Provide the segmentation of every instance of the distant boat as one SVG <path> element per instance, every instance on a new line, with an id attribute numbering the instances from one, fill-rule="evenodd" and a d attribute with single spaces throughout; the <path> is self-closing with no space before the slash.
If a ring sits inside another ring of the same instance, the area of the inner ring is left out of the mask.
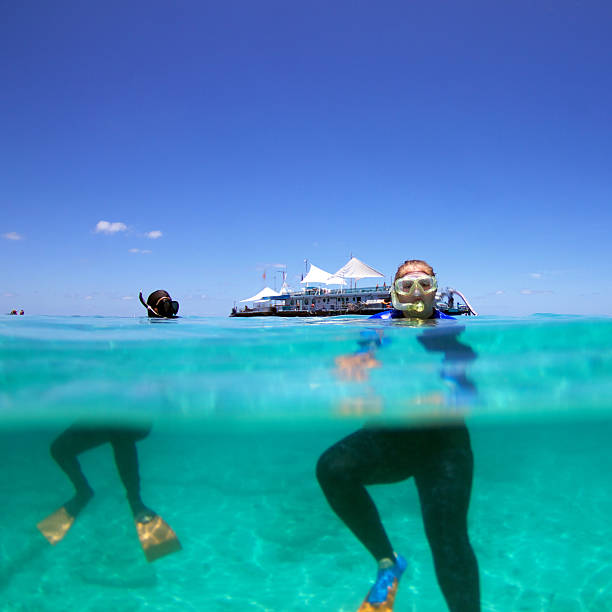
<path id="1" fill-rule="evenodd" d="M 252 297 L 240 301 L 246 304 L 241 310 L 234 306 L 230 315 L 236 317 L 277 316 L 284 317 L 322 317 L 352 314 L 367 315 L 375 314 L 391 308 L 390 286 L 385 283 L 383 274 L 353 256 L 347 263 L 334 274 L 325 271 L 312 264 L 308 273 L 300 282 L 304 287 L 297 291 L 289 291 L 285 282 L 279 293 L 267 286 Z M 476 315 L 476 313 L 460 291 L 450 288 L 444 288 L 437 293 L 435 305 L 437 309 L 450 315 Z M 383 280 L 374 286 L 361 288 L 353 287 L 346 288 L 347 279 L 357 281 L 364 278 L 379 278 Z"/>

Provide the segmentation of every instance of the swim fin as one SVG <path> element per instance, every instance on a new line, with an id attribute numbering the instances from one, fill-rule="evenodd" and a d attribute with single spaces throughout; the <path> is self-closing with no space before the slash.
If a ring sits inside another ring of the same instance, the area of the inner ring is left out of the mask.
<path id="1" fill-rule="evenodd" d="M 394 601 L 397 590 L 397 586 L 395 586 L 392 592 L 390 592 L 385 602 L 374 604 L 367 601 L 364 601 L 360 607 L 359 606 L 358 612 L 392 612 L 393 610 Z"/>
<path id="2" fill-rule="evenodd" d="M 362 604 L 359 608 L 357 612 L 392 612 L 398 588 L 399 581 L 407 566 L 406 560 L 400 555 L 395 554 L 395 563 L 378 571 L 376 580 Z"/>
<path id="3" fill-rule="evenodd" d="M 66 510 L 64 505 L 36 525 L 39 530 L 52 546 L 62 540 L 75 521 L 75 517 Z"/>
<path id="4" fill-rule="evenodd" d="M 158 515 L 154 515 L 148 520 L 136 520 L 135 522 L 138 535 L 143 551 L 148 562 L 152 562 L 162 557 L 172 553 L 180 551 L 182 547 L 175 533 L 169 525 Z"/>

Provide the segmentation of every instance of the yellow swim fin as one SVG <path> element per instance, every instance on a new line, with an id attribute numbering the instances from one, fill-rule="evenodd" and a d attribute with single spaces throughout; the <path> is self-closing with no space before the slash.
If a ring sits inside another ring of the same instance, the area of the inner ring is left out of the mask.
<path id="1" fill-rule="evenodd" d="M 396 585 L 392 592 L 389 593 L 389 597 L 385 602 L 379 603 L 371 603 L 364 601 L 359 608 L 357 612 L 393 612 L 393 607 L 397 589 Z"/>
<path id="2" fill-rule="evenodd" d="M 162 557 L 172 553 L 180 551 L 182 547 L 175 533 L 169 525 L 158 515 L 154 515 L 148 521 L 136 520 L 135 522 L 138 535 L 143 551 L 148 562 L 152 562 Z"/>
<path id="3" fill-rule="evenodd" d="M 49 542 L 52 546 L 62 540 L 75 521 L 75 517 L 68 513 L 64 505 L 37 524 L 37 528 Z"/>

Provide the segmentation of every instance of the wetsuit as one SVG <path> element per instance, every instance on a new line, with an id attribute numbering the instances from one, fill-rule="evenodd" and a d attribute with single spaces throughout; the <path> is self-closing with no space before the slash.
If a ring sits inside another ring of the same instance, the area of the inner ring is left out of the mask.
<path id="1" fill-rule="evenodd" d="M 381 319 L 385 320 L 392 319 L 404 319 L 403 311 L 394 308 L 387 310 L 383 311 L 369 317 L 369 319 Z M 434 309 L 431 317 L 428 318 L 433 319 L 447 319 L 454 320 L 454 317 L 448 315 L 436 309 Z"/>
<path id="2" fill-rule="evenodd" d="M 432 551 L 438 582 L 451 612 L 475 612 L 480 610 L 479 580 L 477 562 L 468 538 L 467 517 L 473 474 L 473 459 L 468 430 L 462 422 L 458 424 L 438 426 L 406 427 L 366 427 L 348 436 L 325 451 L 317 463 L 317 478 L 330 506 L 377 560 L 394 558 L 393 549 L 374 503 L 366 489 L 366 485 L 398 482 L 414 476 L 420 500 L 426 535 Z M 474 386 L 465 375 L 463 364 L 474 359 L 476 353 L 456 339 L 461 329 L 444 330 L 434 327 L 419 336 L 419 342 L 429 351 L 444 353 L 442 376 L 465 393 L 474 393 Z M 387 311 L 388 317 L 375 316 L 371 318 L 398 318 L 394 314 L 402 311 Z M 431 318 L 451 318 L 436 310 Z"/>
<path id="3" fill-rule="evenodd" d="M 139 469 L 136 442 L 146 437 L 151 429 L 151 424 L 138 427 L 107 427 L 90 424 L 75 423 L 56 438 L 51 445 L 51 453 L 54 459 L 69 478 L 76 490 L 76 496 L 65 506 L 71 515 L 76 516 L 93 495 L 93 491 L 81 469 L 77 456 L 86 451 L 106 443 L 111 443 L 118 472 L 126 491 L 127 498 L 134 516 L 148 510 L 141 500 Z"/>

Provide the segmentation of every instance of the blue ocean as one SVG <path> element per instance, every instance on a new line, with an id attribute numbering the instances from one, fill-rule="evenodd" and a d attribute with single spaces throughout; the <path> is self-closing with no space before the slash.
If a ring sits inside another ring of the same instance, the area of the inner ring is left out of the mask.
<path id="1" fill-rule="evenodd" d="M 314 475 L 318 457 L 338 440 L 365 425 L 439 426 L 464 419 L 470 434 L 474 458 L 474 478 L 469 514 L 469 535 L 478 560 L 483 610 L 491 612 L 603 612 L 612 610 L 612 496 L 609 485 L 612 468 L 612 318 L 541 314 L 520 318 L 477 317 L 450 322 L 454 334 L 475 354 L 465 368 L 475 390 L 468 398 L 449 389 L 440 352 L 426 350 L 419 338 L 428 328 L 353 316 L 313 319 L 187 317 L 174 320 L 151 320 L 146 318 L 11 316 L 0 317 L 0 449 L 2 464 L 0 523 L 0 610 L 16 611 L 290 611 L 356 612 L 373 581 L 377 568 L 370 555 L 330 509 Z M 54 439 L 77 422 L 92 428 L 152 426 L 137 443 L 142 499 L 172 527 L 183 549 L 147 563 L 109 443 L 80 454 L 81 469 L 96 493 L 61 540 L 52 546 L 36 526 L 74 494 L 71 483 L 49 452 Z M 395 603 L 396 612 L 439 612 L 447 609 L 437 583 L 414 482 L 369 486 L 394 548 L 409 561 Z M 367 367 L 346 366 L 346 358 L 368 352 Z"/>

